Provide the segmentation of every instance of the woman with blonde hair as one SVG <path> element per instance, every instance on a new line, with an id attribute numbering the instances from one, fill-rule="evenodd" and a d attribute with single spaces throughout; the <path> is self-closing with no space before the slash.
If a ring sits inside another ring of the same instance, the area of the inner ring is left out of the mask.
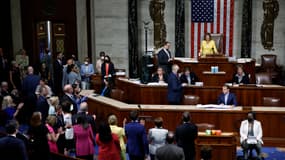
<path id="1" fill-rule="evenodd" d="M 117 117 L 114 115 L 110 115 L 108 118 L 108 122 L 110 126 L 110 128 L 112 132 L 112 133 L 117 135 L 119 139 L 121 150 L 121 160 L 126 160 L 126 149 L 124 141 L 125 135 L 125 133 L 124 128 L 120 127 L 117 126 L 118 122 Z M 124 124 L 125 122 L 127 120 L 124 120 Z"/>
<path id="2" fill-rule="evenodd" d="M 56 108 L 59 104 L 59 97 L 57 96 L 53 96 L 48 99 L 49 106 L 48 115 L 55 115 L 56 114 L 55 111 Z"/>
<path id="3" fill-rule="evenodd" d="M 24 103 L 19 103 L 17 107 L 16 105 L 13 101 L 12 97 L 10 96 L 6 96 L 3 98 L 2 105 L 2 110 L 6 113 L 7 117 L 7 120 L 11 120 L 15 118 L 18 114 L 21 108 L 23 107 Z"/>
<path id="4" fill-rule="evenodd" d="M 46 126 L 48 130 L 48 134 L 47 139 L 48 137 L 48 142 L 50 150 L 50 152 L 58 153 L 57 143 L 56 145 L 56 143 L 60 135 L 61 134 L 63 133 L 61 128 L 59 128 L 57 133 L 55 133 L 53 128 L 56 123 L 56 116 L 52 115 L 49 115 L 46 119 Z"/>

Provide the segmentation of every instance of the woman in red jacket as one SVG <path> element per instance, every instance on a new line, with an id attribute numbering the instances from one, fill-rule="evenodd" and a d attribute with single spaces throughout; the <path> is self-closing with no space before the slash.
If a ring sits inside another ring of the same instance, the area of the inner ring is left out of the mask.
<path id="1" fill-rule="evenodd" d="M 98 160 L 120 160 L 120 144 L 117 135 L 111 133 L 111 129 L 110 129 L 109 125 L 102 123 L 99 128 L 99 132 L 96 136 L 96 143 L 99 147 L 99 149 Z"/>

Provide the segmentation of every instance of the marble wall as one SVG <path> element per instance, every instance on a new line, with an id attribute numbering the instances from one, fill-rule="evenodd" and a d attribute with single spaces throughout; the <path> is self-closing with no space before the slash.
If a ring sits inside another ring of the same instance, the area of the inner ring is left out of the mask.
<path id="1" fill-rule="evenodd" d="M 275 54 L 278 56 L 277 63 L 284 66 L 285 62 L 285 9 L 285 1 L 283 0 L 279 0 L 279 12 L 278 16 L 275 21 L 274 32 L 274 51 L 269 51 L 264 49 L 261 43 L 261 36 L 260 38 L 261 27 L 263 20 L 263 15 L 262 0 L 254 0 L 253 3 L 253 24 L 252 49 L 252 57 L 256 58 L 259 63 L 260 61 L 260 55 L 265 54 Z"/>
<path id="2" fill-rule="evenodd" d="M 125 69 L 128 71 L 128 17 L 128 0 L 96 0 L 94 4 L 94 12 L 95 26 L 94 24 L 95 30 L 95 53 L 93 53 L 93 57 L 99 58 L 99 52 L 104 51 L 110 56 L 115 65 L 115 68 Z"/>

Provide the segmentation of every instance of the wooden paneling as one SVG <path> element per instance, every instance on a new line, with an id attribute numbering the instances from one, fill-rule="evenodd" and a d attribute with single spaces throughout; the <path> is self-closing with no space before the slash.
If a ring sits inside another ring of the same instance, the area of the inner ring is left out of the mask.
<path id="1" fill-rule="evenodd" d="M 225 132 L 225 135 L 218 136 L 214 135 L 204 135 L 203 133 L 199 133 L 199 134 L 196 140 L 196 147 L 195 145 L 196 153 L 196 160 L 200 160 L 201 158 L 200 154 L 202 147 L 207 146 L 211 147 L 212 151 L 211 150 L 212 156 L 212 160 L 232 160 L 236 159 L 236 148 L 237 142 L 236 144 L 237 138 L 235 133 L 226 133 L 228 134 L 227 136 Z"/>
<path id="2" fill-rule="evenodd" d="M 231 62 L 225 61 L 221 61 L 213 57 L 214 59 L 211 61 L 201 61 L 200 59 L 198 63 L 182 62 L 179 60 L 174 60 L 173 63 L 179 65 L 179 66 L 182 72 L 184 67 L 190 67 L 192 71 L 196 74 L 199 80 L 199 81 L 204 82 L 204 85 L 211 86 L 221 86 L 225 83 L 233 82 L 232 81 L 233 76 L 236 72 L 236 65 L 241 64 L 242 64 L 245 72 L 251 75 L 250 81 L 251 83 L 255 83 L 255 62 L 254 60 L 250 62 L 244 63 Z M 224 74 L 204 74 L 203 72 L 207 71 L 211 71 L 211 66 L 217 66 L 219 67 L 219 71 L 222 71 L 226 73 Z"/>
<path id="3" fill-rule="evenodd" d="M 127 95 L 128 99 L 127 103 L 142 104 L 167 104 L 167 86 L 153 86 L 142 84 L 137 84 L 130 82 L 127 80 L 119 79 L 117 82 L 117 87 L 125 91 Z M 260 87 L 252 86 L 240 86 L 238 87 L 231 87 L 231 92 L 235 94 L 237 99 L 238 105 L 243 106 L 263 106 L 263 97 L 273 97 L 280 98 L 280 105 L 284 107 L 285 101 L 285 86 L 271 86 L 273 87 L 267 86 Z M 196 95 L 200 97 L 200 104 L 216 104 L 218 95 L 222 93 L 222 87 L 218 86 L 188 86 L 184 88 L 184 94 L 191 94 Z"/>
<path id="4" fill-rule="evenodd" d="M 184 111 L 188 111 L 191 113 L 192 121 L 195 123 L 209 123 L 215 125 L 215 129 L 220 129 L 224 132 L 235 132 L 239 133 L 241 121 L 245 119 L 247 115 L 248 111 L 253 109 L 256 113 L 256 118 L 262 123 L 264 146 L 281 146 L 285 147 L 285 109 L 281 108 L 272 108 L 272 111 L 263 111 L 263 109 L 268 107 L 245 107 L 241 110 L 207 110 L 195 108 L 194 106 L 189 106 L 189 110 L 187 106 L 180 106 L 158 105 L 141 105 L 142 111 L 141 109 L 140 115 L 149 116 L 152 118 L 147 121 L 145 125 L 147 129 L 151 128 L 155 125 L 152 120 L 157 117 L 161 117 L 165 120 L 163 126 L 171 131 L 175 131 L 176 127 L 181 123 L 181 116 Z M 101 96 L 97 97 L 90 97 L 88 101 L 90 114 L 96 114 L 97 118 L 97 122 L 103 121 L 107 121 L 107 117 L 111 114 L 116 114 L 118 118 L 119 125 L 122 126 L 123 119 L 129 117 L 129 113 L 131 110 L 138 109 L 136 105 L 127 104 L 119 102 L 115 100 L 109 98 L 105 98 L 102 100 Z"/>

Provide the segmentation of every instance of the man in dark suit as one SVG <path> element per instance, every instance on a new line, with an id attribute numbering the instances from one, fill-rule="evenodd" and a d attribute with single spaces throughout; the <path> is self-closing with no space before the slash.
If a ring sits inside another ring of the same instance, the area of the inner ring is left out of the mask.
<path id="1" fill-rule="evenodd" d="M 23 108 L 23 112 L 24 112 L 26 116 L 27 114 L 26 119 L 27 123 L 29 123 L 31 117 L 33 112 L 35 111 L 37 98 L 35 93 L 37 85 L 38 85 L 40 81 L 40 77 L 39 76 L 34 74 L 34 70 L 32 66 L 29 66 L 27 69 L 28 74 L 27 75 L 24 79 L 23 81 L 22 88 L 22 92 L 21 92 L 24 97 L 24 104 L 25 104 Z"/>
<path id="2" fill-rule="evenodd" d="M 180 104 L 182 99 L 182 94 L 183 90 L 182 85 L 178 77 L 178 73 L 177 73 L 179 69 L 178 65 L 173 65 L 172 68 L 172 72 L 169 74 L 168 79 L 168 95 L 167 97 L 169 104 Z"/>
<path id="3" fill-rule="evenodd" d="M 1 160 L 28 160 L 27 152 L 26 147 L 23 141 L 17 138 L 16 137 L 17 132 L 18 128 L 18 124 L 17 121 L 13 120 L 12 120 L 8 122 L 5 128 L 8 135 L 7 136 L 0 139 L 0 150 Z"/>
<path id="4" fill-rule="evenodd" d="M 218 98 L 218 104 L 223 105 L 230 105 L 237 106 L 237 102 L 235 94 L 231 93 L 230 94 L 230 90 L 229 86 L 225 85 L 222 88 L 222 92 L 224 92 L 220 94 Z"/>
<path id="5" fill-rule="evenodd" d="M 75 96 L 74 94 L 72 85 L 68 84 L 64 86 L 64 95 L 62 97 L 60 102 L 63 103 L 61 102 L 67 101 L 72 104 L 71 107 L 71 112 L 73 115 L 77 113 L 78 110 Z"/>
<path id="6" fill-rule="evenodd" d="M 42 116 L 42 123 L 44 124 L 46 121 L 46 119 L 48 115 L 49 105 L 47 100 L 48 96 L 47 98 L 48 93 L 47 88 L 43 87 L 41 87 L 40 90 L 40 94 L 37 101 L 36 106 L 36 110 L 40 112 L 41 112 Z"/>
<path id="7" fill-rule="evenodd" d="M 166 139 L 166 143 L 165 145 L 161 147 L 156 150 L 156 160 L 183 160 L 185 159 L 183 149 L 174 144 L 174 133 L 172 132 L 168 132 Z"/>
<path id="8" fill-rule="evenodd" d="M 129 155 L 130 160 L 143 160 L 147 157 L 149 153 L 147 137 L 146 132 L 144 126 L 139 123 L 138 120 L 138 111 L 134 110 L 130 112 L 130 116 L 131 122 L 125 125 L 125 131 L 127 139 L 127 152 Z"/>
<path id="9" fill-rule="evenodd" d="M 182 116 L 182 118 L 183 124 L 182 124 L 176 128 L 175 137 L 176 137 L 177 145 L 183 149 L 185 157 L 185 160 L 194 160 L 195 158 L 195 142 L 194 142 L 198 134 L 198 129 L 196 125 L 192 123 L 191 122 L 191 117 L 189 112 L 184 112 Z"/>
<path id="10" fill-rule="evenodd" d="M 184 72 L 180 77 L 181 84 L 182 83 L 184 83 L 188 85 L 194 85 L 197 80 L 198 82 L 198 79 L 194 72 L 191 72 L 189 67 L 185 67 Z"/>
<path id="11" fill-rule="evenodd" d="M 165 74 L 169 74 L 171 71 L 171 66 L 170 62 L 171 58 L 171 52 L 169 51 L 170 47 L 170 42 L 166 41 L 164 44 L 164 45 L 160 51 L 159 51 L 157 55 L 158 61 L 158 66 L 163 68 L 163 70 L 167 73 Z"/>
<path id="12" fill-rule="evenodd" d="M 162 67 L 158 67 L 157 70 L 157 71 L 153 76 L 152 75 L 151 82 L 155 82 L 159 83 L 164 82 L 162 83 L 167 83 L 168 79 L 167 80 L 167 76 L 164 71 Z"/>
<path id="13" fill-rule="evenodd" d="M 63 64 L 62 57 L 63 57 L 61 52 L 58 52 L 57 55 L 57 59 L 54 61 L 53 66 L 53 71 L 54 69 L 53 73 L 54 83 L 53 82 L 54 88 L 54 92 L 56 95 L 60 95 L 58 94 L 62 93 L 62 86 L 63 70 Z"/>
<path id="14" fill-rule="evenodd" d="M 249 84 L 250 81 L 249 76 L 248 74 L 244 72 L 243 67 L 242 65 L 238 65 L 237 68 L 237 72 L 233 77 L 233 83 L 236 84 Z"/>

